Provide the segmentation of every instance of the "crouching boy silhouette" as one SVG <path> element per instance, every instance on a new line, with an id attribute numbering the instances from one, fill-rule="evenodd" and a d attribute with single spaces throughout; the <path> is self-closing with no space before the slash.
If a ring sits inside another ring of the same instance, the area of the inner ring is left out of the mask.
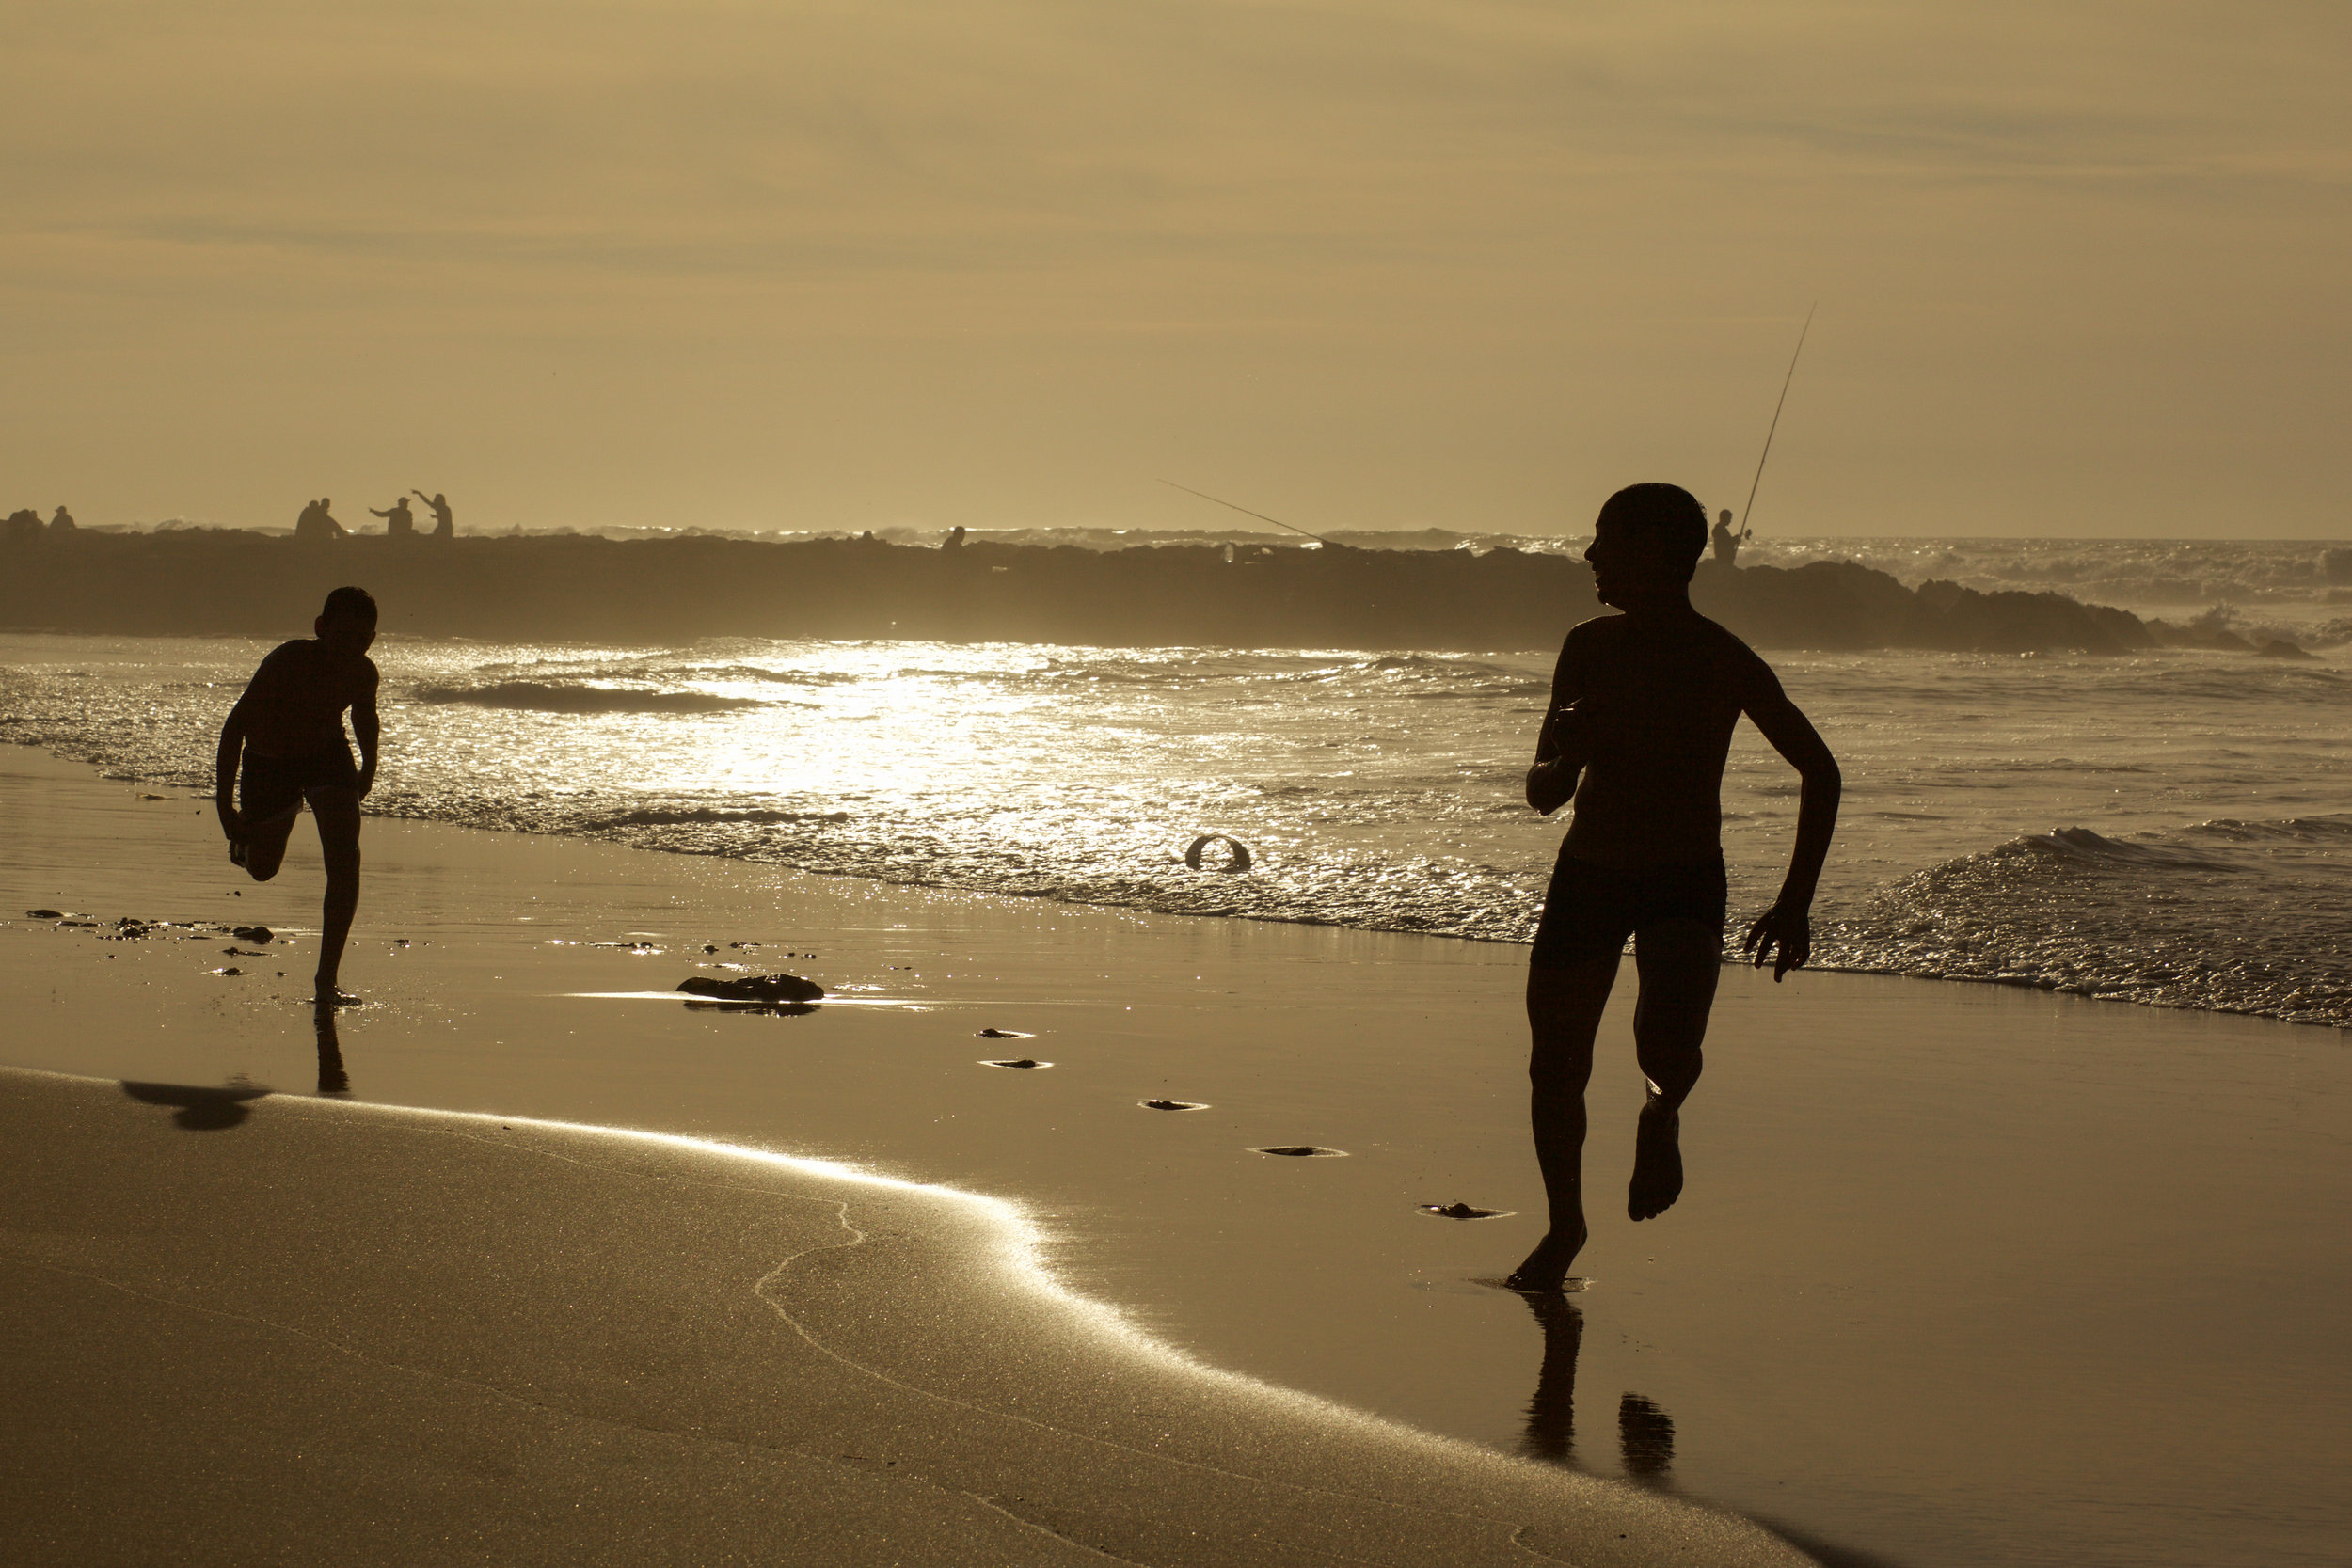
<path id="1" fill-rule="evenodd" d="M 359 895 L 359 806 L 376 776 L 380 726 L 375 705 L 379 673 L 366 655 L 376 632 L 377 607 L 364 589 L 343 586 L 328 594 L 310 639 L 285 642 L 264 658 L 222 726 L 216 758 L 216 806 L 232 861 L 258 881 L 271 880 L 279 868 L 295 818 L 307 800 L 316 820 L 326 875 L 315 1000 L 329 1006 L 358 1001 L 338 989 L 340 964 Z M 361 755 L 356 768 L 345 738 L 342 717 L 348 709 Z"/>

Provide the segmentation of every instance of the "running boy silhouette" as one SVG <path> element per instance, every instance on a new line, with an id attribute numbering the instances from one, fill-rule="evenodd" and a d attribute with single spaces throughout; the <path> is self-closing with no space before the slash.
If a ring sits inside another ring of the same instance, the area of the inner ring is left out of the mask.
<path id="1" fill-rule="evenodd" d="M 377 669 L 366 656 L 376 631 L 377 607 L 364 589 L 344 586 L 330 593 L 314 625 L 315 638 L 285 642 L 265 657 L 223 724 L 216 759 L 216 805 L 231 860 L 260 882 L 271 879 L 279 868 L 295 818 L 307 800 L 317 823 L 326 873 L 321 948 L 315 981 L 315 1000 L 327 1006 L 357 1002 L 338 988 L 340 963 L 355 912 L 360 882 L 359 802 L 371 789 L 378 764 Z M 362 757 L 356 768 L 345 738 L 342 716 L 348 708 Z"/>
<path id="2" fill-rule="evenodd" d="M 1727 889 L 1720 838 L 1720 787 L 1731 736 L 1743 712 L 1803 779 L 1792 863 L 1777 901 L 1752 924 L 1742 943 L 1758 967 L 1772 959 L 1775 981 L 1809 958 L 1809 909 L 1833 833 L 1842 781 L 1832 754 L 1761 657 L 1691 606 L 1687 586 L 1710 538 L 1705 509 L 1680 486 L 1646 483 L 1619 491 L 1603 505 L 1587 555 L 1600 600 L 1623 612 L 1581 623 L 1566 637 L 1525 791 L 1531 806 L 1547 816 L 1573 799 L 1575 806 L 1534 945 L 1528 987 L 1533 1130 L 1549 1208 L 1549 1231 L 1506 1282 L 1521 1291 L 1556 1292 L 1587 1238 L 1580 1175 L 1594 1040 L 1629 935 L 1634 939 L 1640 988 L 1634 1021 L 1637 1059 L 1649 1083 L 1627 1207 L 1636 1222 L 1663 1213 L 1682 1190 L 1677 1112 L 1702 1073 L 1702 1046 L 1718 976 Z"/>

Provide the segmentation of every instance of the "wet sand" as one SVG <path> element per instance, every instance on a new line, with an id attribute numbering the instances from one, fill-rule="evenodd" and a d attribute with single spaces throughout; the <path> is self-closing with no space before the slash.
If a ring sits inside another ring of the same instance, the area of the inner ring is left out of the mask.
<path id="1" fill-rule="evenodd" d="M 2352 1272 L 2332 1241 L 2352 1212 L 2352 1080 L 2339 1033 L 1994 990 L 1836 975 L 1727 976 L 1707 1078 L 1684 1117 L 1689 1192 L 1664 1218 L 1635 1227 L 1618 1208 L 1640 1090 L 1624 1037 L 1630 971 L 1605 1031 L 1588 1179 L 1598 1198 L 1586 1291 L 1549 1313 L 1471 1281 L 1505 1272 L 1540 1231 L 1540 1199 L 1520 1121 L 1519 949 L 947 895 L 596 846 L 371 820 L 368 889 L 344 981 L 373 1001 L 340 1021 L 335 1045 L 352 1099 L 651 1129 L 774 1148 L 1014 1199 L 1035 1217 L 1054 1275 L 1203 1361 L 1443 1433 L 1762 1514 L 1832 1560 L 1926 1562 L 2326 1562 L 2350 1519 L 2337 1481 L 2348 1371 L 2340 1312 Z M 14 749 L 0 763 L 8 906 L 269 926 L 296 939 L 255 960 L 168 934 L 127 942 L 18 918 L 0 932 L 13 1064 L 142 1082 L 317 1091 L 320 1048 L 301 995 L 319 883 L 308 825 L 277 884 L 232 880 L 205 801 L 89 780 L 84 770 Z M 801 1017 L 689 1007 L 670 989 L 723 961 L 812 975 L 833 995 Z M 1462 1222 L 1422 1211 L 1455 1202 L 1511 1213 Z M 1347 1156 L 1287 1160 L 1255 1150 L 1300 1145 Z M 1022 1056 L 1053 1066 L 1011 1072 L 980 1064 Z"/>
<path id="2" fill-rule="evenodd" d="M 165 1109 L 109 1082 L 0 1071 L 0 1130 L 14 1156 L 0 1212 L 8 1356 L 2 1463 L 14 1562 L 971 1563 L 1391 1563 L 1796 1564 L 1804 1559 L 1745 1520 L 1410 1433 L 1186 1364 L 1049 1286 L 1026 1258 L 1026 1226 L 1005 1205 L 667 1139 L 277 1097 Z"/>

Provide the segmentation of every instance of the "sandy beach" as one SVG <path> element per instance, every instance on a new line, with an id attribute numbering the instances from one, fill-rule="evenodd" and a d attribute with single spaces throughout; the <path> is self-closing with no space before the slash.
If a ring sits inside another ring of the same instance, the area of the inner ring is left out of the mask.
<path id="1" fill-rule="evenodd" d="M 2340 1429 L 2352 1363 L 2340 1328 L 2352 1266 L 2330 1242 L 2352 1212 L 2352 1076 L 2340 1032 L 1980 987 L 1838 975 L 1726 975 L 1705 1080 L 1685 1118 L 1689 1193 L 1672 1214 L 1636 1228 L 1614 1208 L 1641 1090 L 1626 1037 L 1629 973 L 1604 1032 L 1588 1166 L 1598 1222 L 1566 1311 L 1489 1289 L 1541 1231 L 1521 1103 L 1520 948 L 948 894 L 597 845 L 371 819 L 367 887 L 344 982 L 370 999 L 323 1038 L 302 1001 L 317 917 L 317 848 L 306 823 L 276 884 L 233 876 L 205 802 L 11 748 L 0 759 L 6 845 L 0 983 L 12 1021 L 6 1065 L 148 1088 L 9 1079 L 10 1117 L 87 1129 L 87 1138 L 26 1136 L 36 1170 L 171 1191 L 192 1225 L 268 1240 L 247 1285 L 214 1245 L 201 1289 L 295 1290 L 304 1233 L 270 1234 L 271 1216 L 318 1182 L 421 1181 L 358 1228 L 449 1279 L 466 1212 L 485 1225 L 499 1182 L 477 1138 L 428 1180 L 390 1147 L 440 1123 L 314 1099 L 679 1134 L 1002 1199 L 1035 1231 L 1036 1260 L 1064 1297 L 946 1261 L 980 1248 L 953 1201 L 893 1189 L 887 1233 L 972 1286 L 941 1305 L 961 1326 L 894 1338 L 882 1275 L 821 1303 L 829 1335 L 875 1335 L 900 1380 L 998 1411 L 1031 1381 L 1063 1432 L 1105 1380 L 1136 1380 L 1109 1421 L 1182 1404 L 1186 1444 L 1249 1442 L 1302 1466 L 1342 1442 L 1407 1496 L 1522 1497 L 1570 1518 L 1639 1517 L 1653 1560 L 1770 1560 L 1771 1544 L 1713 1513 L 1657 1505 L 1664 1493 L 1757 1517 L 1824 1560 L 1861 1563 L 2268 1563 L 2333 1561 L 2346 1524 Z M 447 1354 L 478 1357 L 502 1390 L 530 1386 L 546 1345 L 498 1319 L 593 1296 L 602 1257 L 643 1243 L 766 1275 L 794 1245 L 696 1243 L 733 1202 L 640 1198 L 553 1185 L 537 1210 L 573 1237 L 564 1274 L 501 1289 L 482 1275 L 420 1323 L 373 1323 L 326 1305 L 295 1326 L 335 1339 L 455 1323 Z M 685 1006 L 675 984 L 734 966 L 811 975 L 832 993 L 815 1012 L 783 1017 Z M 1131 1560 L 1290 1560 L 1089 1526 L 1059 1534 Z M 716 1321 L 697 1328 L 678 1409 L 712 1410 L 742 1343 Z M 534 1149 L 621 1164 L 732 1158 L 540 1129 Z M 136 1343 L 152 1325 L 76 1316 L 48 1286 L 24 1297 L 91 1345 Z M 84 1383 L 20 1381 L 18 1399 L 142 1399 L 88 1365 Z M 1477 1560 L 1487 1538 L 1397 1536 L 1389 1560 Z M 182 1194 L 179 1172 L 204 1148 L 230 1148 L 242 1174 Z M 137 1290 L 155 1260 L 127 1243 L 106 1263 L 112 1286 Z M 8 1222 L 13 1260 L 59 1259 L 24 1216 Z M 736 1496 L 744 1520 L 794 1488 L 771 1475 Z M 911 1531 L 980 1515 L 895 1501 Z M 995 1497 L 1014 1482 L 955 1472 L 945 1492 Z M 801 1196 L 842 1178 L 758 1167 Z M 1507 1213 L 1459 1223 L 1420 1209 L 1457 1201 Z M 1293 1160 L 1255 1150 L 1304 1143 L 1345 1157 Z M 188 923 L 118 941 L 121 918 Z M 777 1309 L 737 1292 L 771 1339 Z M 1304 1542 L 1277 1520 L 1248 1540 Z M 170 1355 L 234 1354 L 193 1338 Z"/>

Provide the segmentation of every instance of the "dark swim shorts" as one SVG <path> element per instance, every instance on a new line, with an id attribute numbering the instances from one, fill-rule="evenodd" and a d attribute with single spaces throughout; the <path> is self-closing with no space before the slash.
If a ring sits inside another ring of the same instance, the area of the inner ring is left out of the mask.
<path id="1" fill-rule="evenodd" d="M 290 815 L 299 808 L 308 791 L 324 787 L 358 789 L 359 781 L 357 768 L 347 749 L 339 748 L 302 757 L 287 758 L 258 755 L 248 751 L 244 754 L 239 789 L 239 811 L 246 821 L 256 823 Z"/>
<path id="2" fill-rule="evenodd" d="M 1590 958 L 1619 957 L 1629 937 L 1661 922 L 1700 923 L 1711 933 L 1721 933 L 1727 908 L 1726 872 L 1721 860 L 1701 863 L 1633 868 L 1607 867 L 1563 855 L 1557 863 L 1534 941 L 1531 967 L 1554 970 Z"/>

